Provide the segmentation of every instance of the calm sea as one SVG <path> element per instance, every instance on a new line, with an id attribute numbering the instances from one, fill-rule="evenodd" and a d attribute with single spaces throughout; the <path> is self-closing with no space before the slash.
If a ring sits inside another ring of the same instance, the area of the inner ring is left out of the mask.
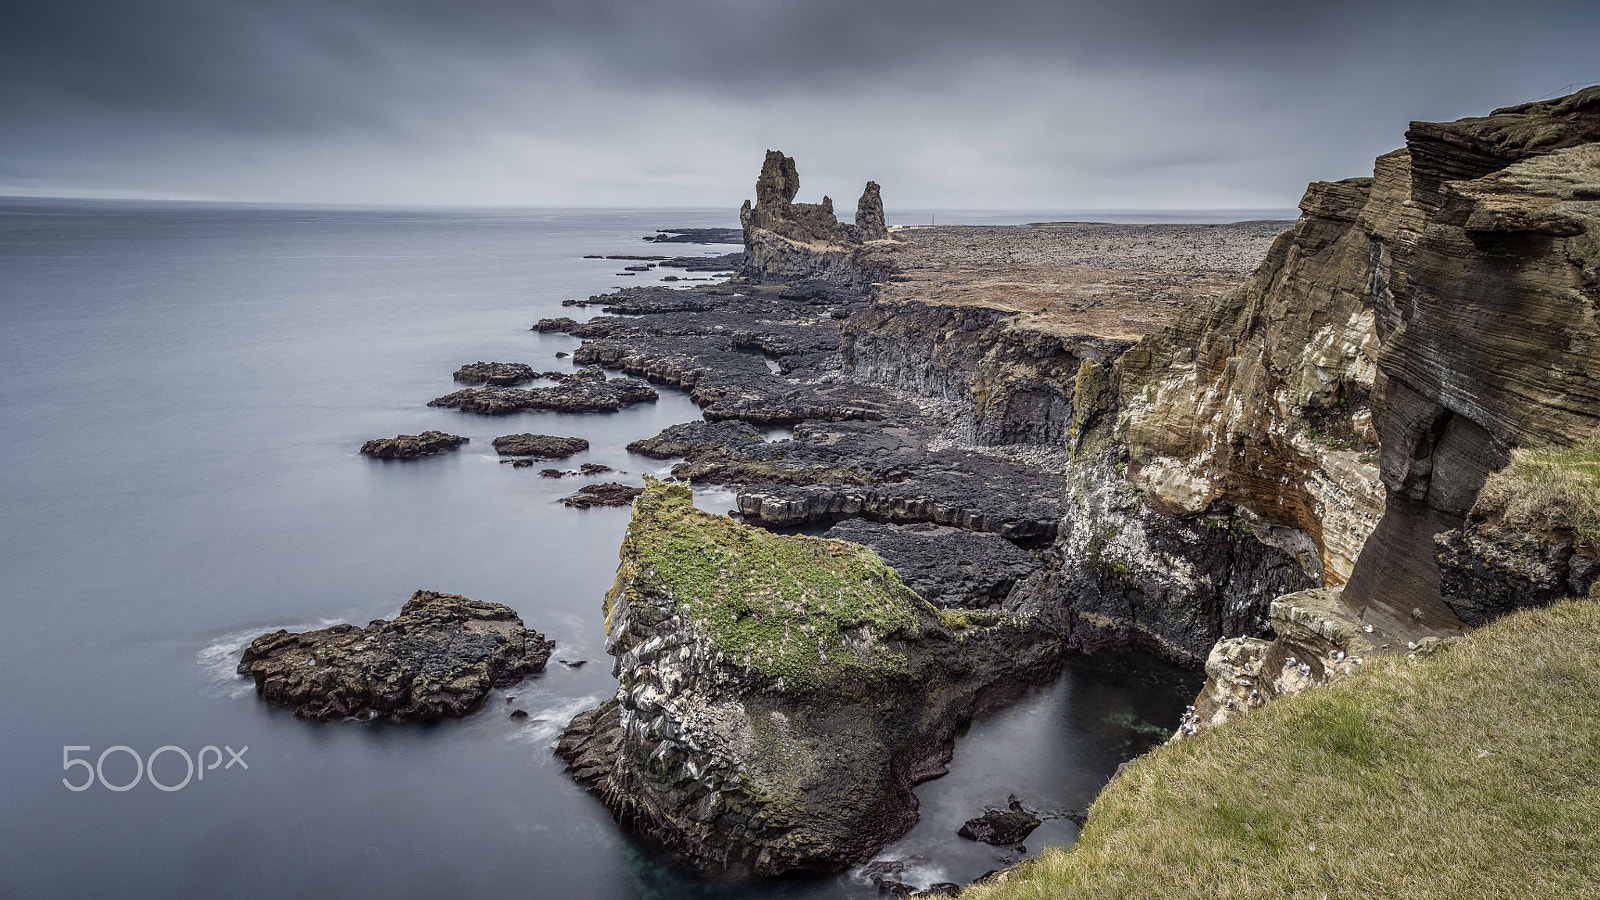
<path id="1" fill-rule="evenodd" d="M 539 317 L 564 314 L 559 302 L 658 277 L 615 275 L 625 263 L 583 259 L 583 254 L 722 253 L 735 248 L 642 243 L 657 227 L 737 225 L 729 210 L 406 211 L 0 199 L 0 441 L 0 896 L 9 897 L 754 897 L 876 897 L 864 871 L 810 881 L 722 887 L 679 875 L 618 831 L 604 809 L 567 780 L 550 750 L 566 720 L 614 691 L 600 613 L 628 510 L 569 510 L 555 501 L 579 485 L 498 464 L 488 443 L 496 435 L 527 431 L 587 437 L 592 449 L 566 463 L 601 462 L 637 477 L 669 465 L 626 454 L 624 444 L 699 415 L 683 394 L 662 388 L 660 402 L 602 416 L 534 413 L 493 420 L 425 406 L 454 388 L 451 371 L 472 360 L 526 361 L 538 369 L 567 368 L 575 339 L 528 330 Z M 496 693 L 478 715 L 433 726 L 305 722 L 263 704 L 233 669 L 242 646 L 259 633 L 389 617 L 420 587 L 506 604 L 557 642 L 555 658 L 584 661 Z M 925 817 L 913 833 L 881 854 L 877 870 L 916 885 L 969 879 L 1009 861 L 1006 851 L 957 839 L 959 824 L 1013 794 L 1036 809 L 1082 810 L 1120 762 L 1160 739 L 1198 685 L 1194 677 L 1134 653 L 1077 660 L 1058 682 L 975 724 L 958 746 L 953 774 L 919 788 Z M 442 458 L 384 463 L 356 455 L 363 440 L 435 428 L 469 436 L 473 443 Z M 1056 818 L 1027 843 L 1071 843 L 1074 826 Z M 732 506 L 729 493 L 704 491 L 699 503 L 719 513 Z M 185 754 L 213 767 L 185 783 Z"/>

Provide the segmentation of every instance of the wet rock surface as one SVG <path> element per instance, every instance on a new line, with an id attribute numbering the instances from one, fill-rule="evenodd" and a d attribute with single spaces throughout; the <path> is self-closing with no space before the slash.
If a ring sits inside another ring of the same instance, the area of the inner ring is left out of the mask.
<path id="1" fill-rule="evenodd" d="M 528 364 L 516 363 L 486 362 L 481 361 L 461 366 L 453 375 L 453 381 L 469 384 L 487 384 L 493 386 L 513 386 L 533 381 L 539 375 Z"/>
<path id="2" fill-rule="evenodd" d="M 612 507 L 627 506 L 643 492 L 642 488 L 614 482 L 585 485 L 575 494 L 562 498 L 560 502 L 569 507 L 575 508 Z"/>
<path id="3" fill-rule="evenodd" d="M 264 700 L 274 705 L 293 707 L 296 715 L 305 718 L 385 717 L 394 721 L 428 721 L 469 714 L 481 706 L 491 687 L 511 685 L 544 669 L 554 643 L 526 627 L 510 607 L 429 591 L 417 591 L 393 621 L 375 620 L 364 629 L 347 624 L 305 633 L 279 631 L 258 637 L 244 652 L 237 672 L 252 677 Z"/>
<path id="4" fill-rule="evenodd" d="M 998 846 L 1017 846 L 1043 822 L 1040 818 L 1022 809 L 1019 804 L 1013 802 L 1008 810 L 989 810 L 981 816 L 966 821 L 957 832 L 961 837 Z"/>
<path id="5" fill-rule="evenodd" d="M 469 442 L 469 438 L 430 429 L 418 435 L 399 435 L 394 438 L 368 440 L 360 449 L 361 454 L 381 459 L 406 459 L 437 454 L 455 450 L 461 445 Z"/>
<path id="6" fill-rule="evenodd" d="M 588 449 L 590 444 L 586 439 L 529 433 L 500 436 L 492 441 L 497 454 L 504 456 L 519 456 L 558 459 L 563 459 Z"/>

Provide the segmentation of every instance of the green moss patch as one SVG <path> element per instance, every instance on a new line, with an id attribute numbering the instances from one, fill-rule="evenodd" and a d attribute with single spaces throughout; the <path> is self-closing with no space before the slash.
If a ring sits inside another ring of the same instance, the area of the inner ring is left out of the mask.
<path id="1" fill-rule="evenodd" d="M 623 545 L 624 564 L 618 583 L 627 589 L 663 596 L 703 627 L 721 651 L 737 663 L 779 681 L 786 690 L 819 686 L 845 672 L 875 678 L 907 672 L 908 662 L 899 642 L 942 628 L 936 610 L 907 587 L 892 568 L 870 549 L 850 542 L 776 534 L 695 509 L 689 487 L 647 479 L 646 492 L 635 501 L 633 518 Z"/>

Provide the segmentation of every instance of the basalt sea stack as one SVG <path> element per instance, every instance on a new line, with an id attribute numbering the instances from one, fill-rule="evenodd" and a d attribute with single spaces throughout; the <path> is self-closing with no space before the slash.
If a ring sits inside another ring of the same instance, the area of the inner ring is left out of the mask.
<path id="1" fill-rule="evenodd" d="M 838 870 L 862 860 L 909 829 L 917 817 L 912 785 L 943 770 L 956 726 L 1009 681 L 1048 669 L 1053 651 L 1021 622 L 1000 612 L 942 612 L 915 595 L 874 552 L 851 542 L 770 533 L 696 510 L 688 486 L 652 481 L 636 502 L 615 583 L 606 598 L 607 649 L 616 659 L 616 697 L 573 720 L 558 746 L 577 780 L 596 792 L 624 827 L 680 854 L 698 869 L 727 874 Z"/>

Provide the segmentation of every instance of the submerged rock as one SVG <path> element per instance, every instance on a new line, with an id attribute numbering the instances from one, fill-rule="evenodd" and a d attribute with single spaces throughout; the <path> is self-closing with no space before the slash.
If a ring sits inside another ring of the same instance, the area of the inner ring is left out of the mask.
<path id="1" fill-rule="evenodd" d="M 943 771 L 957 724 L 1022 680 L 1043 674 L 1056 662 L 1056 646 L 1024 622 L 1002 614 L 947 616 L 915 595 L 876 554 L 856 544 L 801 536 L 779 536 L 695 509 L 688 486 L 651 481 L 638 501 L 621 551 L 622 563 L 606 604 L 609 653 L 617 659 L 618 694 L 599 708 L 576 716 L 558 746 L 575 779 L 597 793 L 623 825 L 682 855 L 699 869 L 732 874 L 836 871 L 863 860 L 909 829 L 918 816 L 913 784 Z"/>
<path id="2" fill-rule="evenodd" d="M 565 458 L 588 449 L 590 443 L 585 439 L 574 437 L 565 437 L 528 433 L 500 436 L 492 442 L 497 454 L 503 456 L 521 456 L 547 458 Z"/>
<path id="3" fill-rule="evenodd" d="M 360 453 L 382 459 L 404 459 L 437 454 L 453 450 L 468 442 L 469 438 L 430 429 L 418 435 L 401 434 L 393 438 L 367 440 L 360 449 Z"/>
<path id="4" fill-rule="evenodd" d="M 510 607 L 429 591 L 417 591 L 393 621 L 376 620 L 363 629 L 347 623 L 303 634 L 280 630 L 257 638 L 244 652 L 237 671 L 254 679 L 259 692 L 270 704 L 293 707 L 297 716 L 316 719 L 337 719 L 352 716 L 383 716 L 395 721 L 427 721 L 468 714 L 481 706 L 491 687 L 511 685 L 543 670 L 554 644 L 528 628 Z"/>
<path id="5" fill-rule="evenodd" d="M 989 810 L 982 816 L 966 821 L 958 831 L 958 835 L 964 838 L 998 846 L 1016 846 L 1043 823 L 1040 818 L 1022 809 L 1014 800 L 1009 810 Z"/>

